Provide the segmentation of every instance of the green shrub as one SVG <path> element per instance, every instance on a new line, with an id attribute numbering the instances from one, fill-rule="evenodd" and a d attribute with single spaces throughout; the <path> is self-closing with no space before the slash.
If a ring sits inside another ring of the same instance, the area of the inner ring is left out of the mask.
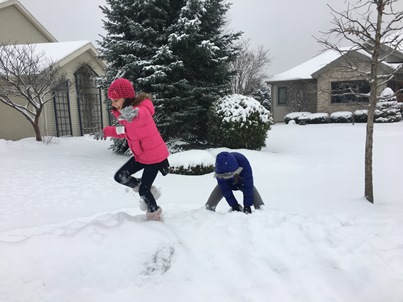
<path id="1" fill-rule="evenodd" d="M 214 172 L 214 167 L 215 166 L 211 165 L 206 166 L 202 164 L 198 165 L 185 167 L 184 166 L 180 166 L 170 167 L 170 173 L 174 174 L 185 175 L 201 175 L 208 174 Z"/>
<path id="2" fill-rule="evenodd" d="M 234 94 L 220 99 L 211 105 L 209 112 L 208 135 L 211 144 L 215 147 L 226 147 L 234 149 L 247 148 L 245 149 L 259 150 L 264 147 L 268 131 L 273 123 L 270 112 L 266 109 L 257 101 L 250 97 Z"/>
<path id="3" fill-rule="evenodd" d="M 359 123 L 366 123 L 368 118 L 368 110 L 357 110 L 353 112 L 353 118 L 354 122 Z"/>
<path id="4" fill-rule="evenodd" d="M 310 112 L 294 112 L 290 113 L 289 112 L 286 116 L 285 114 L 284 120 L 285 124 L 287 124 L 292 120 L 294 120 L 296 124 L 299 124 L 301 119 L 305 121 L 306 121 L 306 117 L 307 117 L 313 113 Z"/>
<path id="5" fill-rule="evenodd" d="M 329 114 L 325 113 L 313 113 L 307 117 L 307 123 L 312 124 L 319 124 L 330 123 L 330 118 Z"/>
<path id="6" fill-rule="evenodd" d="M 214 172 L 215 157 L 210 151 L 206 150 L 189 150 L 178 152 L 173 154 L 171 153 L 169 157 L 170 167 L 170 173 L 174 174 L 187 175 L 201 175 L 208 174 Z"/>
<path id="7" fill-rule="evenodd" d="M 353 113 L 348 111 L 342 111 L 340 112 L 334 112 L 330 115 L 330 119 L 332 123 L 352 123 L 353 121 Z"/>
<path id="8" fill-rule="evenodd" d="M 398 104 L 396 96 L 391 88 L 387 87 L 382 91 L 381 96 L 376 105 L 375 113 L 375 122 L 380 123 L 384 123 L 399 122 L 402 118 L 401 110 Z"/>

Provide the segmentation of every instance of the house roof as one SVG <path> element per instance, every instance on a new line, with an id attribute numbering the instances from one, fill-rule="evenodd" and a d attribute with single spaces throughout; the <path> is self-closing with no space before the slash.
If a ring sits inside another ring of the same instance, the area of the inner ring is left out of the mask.
<path id="1" fill-rule="evenodd" d="M 295 80 L 305 80 L 312 79 L 312 74 L 326 66 L 341 56 L 340 52 L 330 49 L 323 51 L 319 54 L 307 61 L 299 65 L 284 72 L 271 76 L 266 82 L 277 82 Z"/>
<path id="2" fill-rule="evenodd" d="M 346 55 L 347 56 L 351 59 L 353 57 L 359 58 L 361 61 L 365 61 L 370 62 L 371 60 L 371 54 L 366 51 L 361 49 L 345 48 L 341 50 L 341 55 L 336 59 L 332 61 L 328 64 L 311 74 L 312 79 L 313 78 L 318 78 L 320 74 L 321 74 L 326 71 L 340 63 L 339 61 L 342 60 L 342 55 Z M 381 66 L 386 70 L 388 70 L 391 72 L 401 67 L 399 63 L 388 63 L 385 61 L 380 61 L 379 64 Z M 345 65 L 345 61 L 344 60 L 342 64 L 341 62 L 341 66 Z"/>
<path id="3" fill-rule="evenodd" d="M 0 0 L 0 9 L 10 6 L 15 6 L 27 19 L 31 21 L 34 26 L 45 36 L 51 41 L 56 42 L 57 42 L 57 40 L 34 16 L 17 0 Z"/>
<path id="4" fill-rule="evenodd" d="M 281 73 L 272 76 L 268 78 L 267 82 L 270 83 L 287 81 L 304 80 L 311 80 L 317 78 L 321 73 L 325 71 L 332 66 L 334 62 L 338 61 L 341 57 L 347 53 L 365 60 L 365 59 L 370 60 L 372 56 L 367 52 L 361 49 L 354 49 L 354 47 L 345 47 L 340 49 L 340 51 L 332 49 L 328 49 L 323 51 L 319 54 L 311 59 L 293 68 Z M 391 63 L 381 62 L 382 65 L 387 68 L 394 69 L 401 67 L 401 63 Z M 397 51 L 394 53 L 396 57 L 403 54 Z"/>
<path id="5" fill-rule="evenodd" d="M 99 55 L 96 49 L 90 41 L 73 41 L 69 42 L 42 43 L 41 43 L 32 44 L 18 45 L 13 45 L 1 46 L 4 47 L 23 47 L 28 45 L 33 46 L 36 54 L 44 53 L 46 58 L 47 59 L 52 62 L 58 63 L 61 67 L 76 57 L 89 50 L 96 58 Z M 98 62 L 105 68 L 106 66 L 104 62 L 99 59 Z"/>
<path id="6" fill-rule="evenodd" d="M 69 42 L 45 43 L 29 44 L 35 47 L 35 51 L 39 53 L 40 52 L 45 52 L 47 59 L 58 63 L 62 66 L 68 62 L 75 57 L 83 53 L 88 50 L 92 52 L 94 56 L 98 55 L 97 51 L 90 41 L 73 41 Z"/>

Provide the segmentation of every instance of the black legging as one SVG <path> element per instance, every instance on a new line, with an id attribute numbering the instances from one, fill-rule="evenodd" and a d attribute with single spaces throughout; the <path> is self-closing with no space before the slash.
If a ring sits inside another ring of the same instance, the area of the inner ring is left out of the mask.
<path id="1" fill-rule="evenodd" d="M 119 183 L 128 187 L 133 188 L 137 186 L 140 182 L 139 194 L 142 199 L 146 202 L 149 212 L 155 212 L 158 208 L 154 197 L 150 191 L 152 185 L 158 173 L 158 169 L 160 164 L 143 164 L 135 161 L 134 157 L 131 157 L 115 174 L 114 179 Z M 141 180 L 132 176 L 135 173 L 142 169 L 144 169 Z"/>

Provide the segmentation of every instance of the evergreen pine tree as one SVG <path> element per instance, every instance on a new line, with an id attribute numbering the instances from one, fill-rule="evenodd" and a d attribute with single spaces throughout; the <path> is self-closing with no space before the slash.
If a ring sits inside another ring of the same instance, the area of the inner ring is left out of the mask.
<path id="1" fill-rule="evenodd" d="M 99 42 L 100 46 L 100 57 L 109 63 L 106 75 L 101 82 L 105 88 L 117 77 L 125 77 L 132 81 L 135 85 L 136 90 L 154 93 L 158 93 L 161 88 L 159 84 L 168 78 L 168 73 L 175 70 L 176 66 L 182 65 L 172 55 L 170 51 L 167 47 L 167 36 L 165 32 L 167 27 L 171 25 L 178 16 L 182 0 L 106 0 L 109 7 L 105 6 L 101 8 L 107 19 L 104 23 L 104 27 L 108 34 Z"/>
<path id="2" fill-rule="evenodd" d="M 100 80 L 101 86 L 106 87 L 117 77 L 125 77 L 132 81 L 137 91 L 144 91 L 152 94 L 156 108 L 156 122 L 165 139 L 178 137 L 193 142 L 206 138 L 207 111 L 212 102 L 227 91 L 230 75 L 227 65 L 233 57 L 232 41 L 237 39 L 239 34 L 223 35 L 224 15 L 230 7 L 221 0 L 107 0 L 108 5 L 101 8 L 106 17 L 103 24 L 108 34 L 99 42 L 101 58 L 108 62 L 107 74 Z"/>
<path id="3" fill-rule="evenodd" d="M 99 42 L 100 48 L 100 57 L 108 63 L 108 67 L 105 76 L 99 79 L 101 87 L 107 88 L 115 78 L 124 77 L 132 81 L 137 92 L 142 91 L 148 92 L 158 97 L 159 92 L 166 90 L 173 90 L 172 86 L 164 85 L 170 81 L 169 76 L 170 70 L 174 71 L 181 66 L 167 46 L 167 36 L 165 31 L 178 17 L 183 0 L 107 0 L 107 6 L 100 7 L 107 19 L 103 21 L 107 35 Z M 128 148 L 125 140 L 114 140 L 113 150 L 119 153 L 125 153 Z M 157 111 L 163 111 L 163 108 L 158 108 L 158 102 L 155 102 Z"/>
<path id="4" fill-rule="evenodd" d="M 172 114 L 166 117 L 169 124 L 176 124 L 181 137 L 192 142 L 203 140 L 207 139 L 207 116 L 208 110 L 212 103 L 220 97 L 229 94 L 231 73 L 229 69 L 229 63 L 235 59 L 234 41 L 239 38 L 240 33 L 230 34 L 224 34 L 224 27 L 226 23 L 225 15 L 230 6 L 222 0 L 188 0 L 182 9 L 179 19 L 170 29 L 171 33 L 169 37 L 170 46 L 174 53 L 183 63 L 183 73 L 174 75 L 183 83 L 182 89 L 176 102 L 171 102 L 166 105 L 171 110 Z"/>
<path id="5" fill-rule="evenodd" d="M 387 87 L 382 91 L 381 96 L 376 105 L 375 113 L 375 122 L 382 123 L 394 122 L 398 122 L 402 119 L 402 115 L 394 92 L 391 88 Z"/>

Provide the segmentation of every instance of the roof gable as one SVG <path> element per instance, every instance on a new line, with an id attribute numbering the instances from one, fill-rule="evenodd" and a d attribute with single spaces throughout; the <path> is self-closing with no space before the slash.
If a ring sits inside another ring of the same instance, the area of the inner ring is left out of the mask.
<path id="1" fill-rule="evenodd" d="M 31 22 L 36 29 L 40 32 L 51 42 L 57 42 L 57 39 L 39 22 L 22 4 L 17 0 L 0 0 L 0 10 L 8 7 L 13 6 L 26 18 Z"/>
<path id="2" fill-rule="evenodd" d="M 50 62 L 59 64 L 59 66 L 63 66 L 75 58 L 87 51 L 90 51 L 92 55 L 96 58 L 101 66 L 105 68 L 106 66 L 104 62 L 98 58 L 98 53 L 92 43 L 88 41 L 74 41 L 70 42 L 44 43 L 17 45 L 10 46 L 12 45 L 2 46 L 3 47 L 24 47 L 28 45 L 32 46 L 34 48 L 34 52 L 39 55 L 43 53 L 45 58 Z"/>
<path id="3" fill-rule="evenodd" d="M 333 68 L 340 67 L 346 70 L 346 59 L 351 62 L 357 58 L 360 62 L 366 62 L 371 63 L 371 54 L 361 49 L 357 49 L 345 48 L 343 53 L 341 53 L 339 57 L 331 62 L 325 66 L 317 70 L 317 71 L 311 74 L 312 78 L 318 78 L 322 74 L 327 71 Z M 381 66 L 386 70 L 391 72 L 397 67 L 393 64 L 390 64 L 386 62 L 382 61 L 378 63 L 380 67 Z"/>
<path id="4" fill-rule="evenodd" d="M 340 57 L 340 53 L 334 50 L 326 50 L 307 61 L 299 65 L 284 72 L 269 77 L 268 82 L 275 82 L 295 80 L 305 80 L 312 79 L 312 74 L 330 63 Z"/>
<path id="5" fill-rule="evenodd" d="M 281 73 L 272 76 L 266 81 L 269 83 L 300 80 L 311 80 L 317 78 L 319 75 L 340 63 L 345 55 L 353 56 L 363 61 L 371 61 L 371 55 L 366 51 L 359 49 L 355 49 L 352 47 L 344 47 L 339 50 L 329 49 L 323 51 L 319 54 L 311 59 L 293 68 Z M 396 67 L 396 64 L 391 64 L 384 62 L 380 63 L 387 69 L 392 69 Z M 403 54 L 395 50 L 394 56 L 399 57 Z"/>

